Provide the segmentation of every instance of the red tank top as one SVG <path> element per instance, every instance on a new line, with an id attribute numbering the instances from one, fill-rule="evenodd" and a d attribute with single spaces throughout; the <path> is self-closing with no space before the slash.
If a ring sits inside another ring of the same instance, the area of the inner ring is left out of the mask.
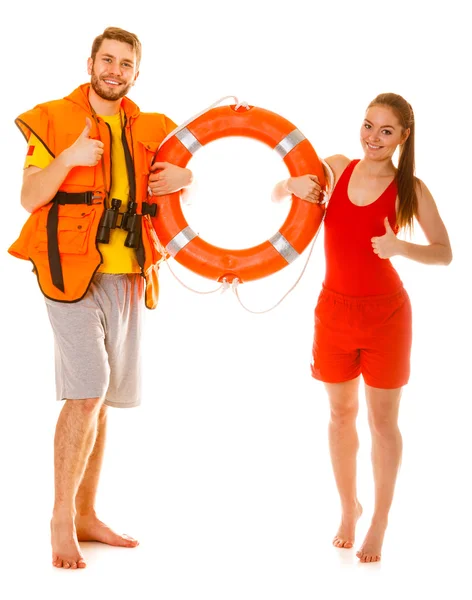
<path id="1" fill-rule="evenodd" d="M 389 294 L 397 291 L 402 287 L 402 283 L 390 260 L 380 258 L 373 252 L 371 237 L 385 235 L 384 219 L 387 215 L 393 231 L 397 231 L 395 206 L 397 193 L 397 187 L 395 179 L 374 202 L 365 206 L 359 206 L 352 203 L 348 195 L 348 186 L 353 170 L 360 160 L 353 160 L 345 169 L 336 185 L 329 202 L 324 223 L 324 238 L 326 265 L 324 286 L 332 291 L 351 296 L 365 296 Z"/>

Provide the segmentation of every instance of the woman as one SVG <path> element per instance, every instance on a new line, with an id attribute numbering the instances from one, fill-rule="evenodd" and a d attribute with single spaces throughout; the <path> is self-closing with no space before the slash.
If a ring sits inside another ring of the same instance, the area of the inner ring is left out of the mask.
<path id="1" fill-rule="evenodd" d="M 329 397 L 331 414 L 329 429 L 330 454 L 342 509 L 341 523 L 332 543 L 339 548 L 353 548 L 356 523 L 362 513 L 356 490 L 356 459 L 358 440 L 355 423 L 358 411 L 358 391 L 360 376 L 364 379 L 372 444 L 372 457 L 375 486 L 375 507 L 370 527 L 357 555 L 362 562 L 379 562 L 402 451 L 402 440 L 397 421 L 402 388 L 409 380 L 411 337 L 411 309 L 408 296 L 397 273 L 389 259 L 396 255 L 427 264 L 450 264 L 452 256 L 448 235 L 433 198 L 425 184 L 414 175 L 414 115 L 411 106 L 399 95 L 387 93 L 378 96 L 369 104 L 360 131 L 360 139 L 364 155 L 361 160 L 351 160 L 341 155 L 332 156 L 325 161 L 334 174 L 334 185 L 324 223 L 326 269 L 325 278 L 315 311 L 315 327 L 312 370 L 313 377 L 324 382 Z M 273 192 L 273 201 L 280 201 L 292 194 L 307 201 L 319 202 L 321 189 L 316 176 L 307 174 L 278 183 Z M 428 245 L 420 245 L 398 239 L 396 235 L 401 228 L 411 230 L 415 217 L 426 237 Z M 399 147 L 398 169 L 392 159 Z"/>

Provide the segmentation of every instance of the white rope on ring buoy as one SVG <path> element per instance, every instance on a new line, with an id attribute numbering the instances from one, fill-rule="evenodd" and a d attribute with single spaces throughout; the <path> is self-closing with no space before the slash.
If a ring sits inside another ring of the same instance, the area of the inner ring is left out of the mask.
<path id="1" fill-rule="evenodd" d="M 232 98 L 236 103 L 236 111 L 240 106 L 244 106 L 248 111 L 249 109 L 248 103 L 245 101 L 239 102 L 237 97 L 229 95 L 221 98 L 215 102 L 205 109 L 196 114 L 178 126 L 166 136 L 160 144 L 158 148 L 159 150 L 165 142 L 170 138 L 175 135 L 181 130 L 202 115 L 221 104 L 224 100 Z"/>
<path id="2" fill-rule="evenodd" d="M 164 255 L 164 260 L 168 267 L 171 273 L 174 277 L 182 286 L 188 290 L 201 295 L 207 295 L 212 294 L 218 292 L 224 293 L 229 288 L 229 284 L 225 278 L 223 278 L 221 283 L 217 288 L 210 290 L 197 290 L 189 286 L 182 281 L 175 273 L 171 267 L 167 257 L 168 256 Z"/>
<path id="3" fill-rule="evenodd" d="M 238 290 L 239 280 L 236 278 L 232 283 L 231 287 L 233 292 L 236 296 L 241 306 L 248 312 L 252 314 L 264 314 L 271 311 L 281 304 L 284 299 L 293 291 L 300 281 L 305 272 L 312 254 L 315 243 L 320 231 L 325 218 L 328 207 L 329 199 L 332 193 L 334 185 L 334 174 L 330 166 L 322 159 L 320 159 L 323 165 L 325 171 L 328 177 L 328 185 L 326 190 L 322 190 L 322 192 L 324 199 L 320 204 L 327 204 L 325 211 L 316 234 L 315 235 L 304 266 L 298 278 L 292 286 L 281 298 L 276 304 L 269 308 L 259 311 L 255 311 L 244 305 L 240 298 Z"/>
<path id="4" fill-rule="evenodd" d="M 309 260 L 312 254 L 314 246 L 324 220 L 326 214 L 326 210 L 321 220 L 320 225 L 311 245 L 305 264 L 299 276 L 295 282 L 292 286 L 280 299 L 276 304 L 269 308 L 259 311 L 257 311 L 250 309 L 242 302 L 238 291 L 239 279 L 235 278 L 232 283 L 232 291 L 236 296 L 241 306 L 248 312 L 255 314 L 262 314 L 267 313 L 271 311 L 281 304 L 284 299 L 293 291 L 300 281 L 305 272 L 308 265 Z"/>

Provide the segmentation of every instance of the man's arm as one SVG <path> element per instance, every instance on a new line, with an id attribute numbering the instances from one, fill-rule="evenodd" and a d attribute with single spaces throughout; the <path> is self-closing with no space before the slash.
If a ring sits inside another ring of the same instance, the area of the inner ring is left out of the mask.
<path id="1" fill-rule="evenodd" d="M 87 117 L 85 128 L 74 143 L 60 154 L 48 165 L 44 168 L 29 165 L 24 171 L 21 193 L 21 204 L 27 211 L 31 213 L 50 202 L 73 167 L 78 166 L 95 166 L 101 158 L 104 144 L 100 140 L 89 139 L 89 134 L 92 122 Z"/>
<path id="2" fill-rule="evenodd" d="M 149 187 L 154 196 L 160 196 L 170 194 L 186 188 L 191 185 L 193 178 L 192 170 L 185 168 L 166 162 L 155 162 L 151 167 L 151 173 L 149 179 Z"/>
<path id="3" fill-rule="evenodd" d="M 66 165 L 61 154 L 43 169 L 32 165 L 24 170 L 21 192 L 21 204 L 27 211 L 31 213 L 48 203 L 53 198 L 72 167 Z"/>

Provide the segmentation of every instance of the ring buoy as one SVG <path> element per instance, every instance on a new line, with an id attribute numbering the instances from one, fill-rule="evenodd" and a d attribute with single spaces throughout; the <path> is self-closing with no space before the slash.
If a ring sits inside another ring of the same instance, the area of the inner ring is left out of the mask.
<path id="1" fill-rule="evenodd" d="M 293 196 L 290 211 L 279 231 L 268 240 L 251 248 L 234 250 L 217 247 L 204 241 L 191 229 L 183 214 L 180 202 L 180 192 L 152 199 L 158 204 L 157 216 L 152 219 L 157 235 L 168 254 L 188 269 L 204 277 L 219 281 L 225 280 L 230 284 L 235 278 L 242 282 L 263 278 L 280 270 L 292 262 L 304 251 L 319 229 L 325 209 L 324 205 L 310 203 Z M 201 115 L 168 139 L 157 151 L 154 160 L 172 163 L 178 166 L 185 167 L 195 152 L 208 143 L 224 137 L 243 136 L 259 140 L 274 149 L 284 161 L 291 175 L 316 174 L 322 187 L 327 186 L 322 163 L 308 139 L 289 121 L 273 112 L 253 106 L 226 105 L 214 108 Z"/>

